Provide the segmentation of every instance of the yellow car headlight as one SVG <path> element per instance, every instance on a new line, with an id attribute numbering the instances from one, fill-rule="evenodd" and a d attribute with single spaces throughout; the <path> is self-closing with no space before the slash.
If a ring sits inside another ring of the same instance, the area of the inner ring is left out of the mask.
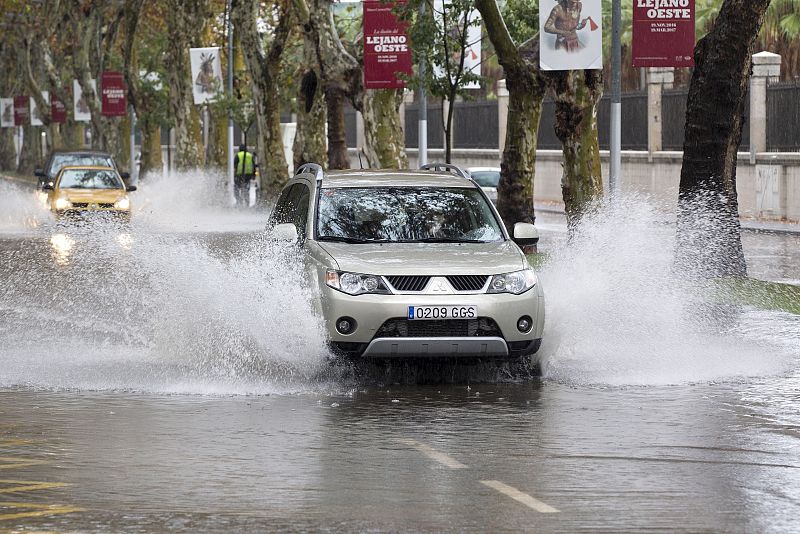
<path id="1" fill-rule="evenodd" d="M 114 204 L 114 208 L 121 210 L 126 210 L 130 209 L 130 201 L 128 197 L 124 197 L 120 199 Z"/>
<path id="2" fill-rule="evenodd" d="M 54 205 L 56 210 L 64 210 L 68 209 L 72 207 L 72 203 L 68 200 L 65 198 L 57 198 Z"/>

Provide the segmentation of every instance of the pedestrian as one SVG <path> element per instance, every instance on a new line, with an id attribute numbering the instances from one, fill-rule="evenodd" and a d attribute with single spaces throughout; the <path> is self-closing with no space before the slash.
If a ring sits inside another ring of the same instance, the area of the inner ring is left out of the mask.
<path id="1" fill-rule="evenodd" d="M 245 207 L 249 206 L 249 194 L 251 181 L 255 179 L 257 165 L 254 154 L 248 151 L 246 145 L 243 144 L 239 146 L 239 150 L 234 159 L 234 189 L 236 205 Z"/>

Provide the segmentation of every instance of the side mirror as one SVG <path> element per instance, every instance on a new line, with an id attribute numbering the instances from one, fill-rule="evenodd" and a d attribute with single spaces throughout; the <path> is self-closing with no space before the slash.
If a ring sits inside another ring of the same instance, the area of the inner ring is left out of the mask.
<path id="1" fill-rule="evenodd" d="M 54 184 L 51 182 L 47 182 L 49 183 L 45 183 L 42 185 L 42 189 L 45 190 L 51 191 L 54 190 Z"/>
<path id="2" fill-rule="evenodd" d="M 43 170 L 38 168 L 34 170 L 34 174 L 36 177 L 43 178 L 45 177 L 45 174 Z"/>
<path id="3" fill-rule="evenodd" d="M 126 191 L 128 192 L 132 192 L 137 190 L 137 186 L 135 185 L 130 185 L 126 186 Z"/>
<path id="4" fill-rule="evenodd" d="M 127 180 L 130 179 L 130 173 L 128 172 L 121 172 L 120 175 L 123 180 Z"/>
<path id="5" fill-rule="evenodd" d="M 527 246 L 536 245 L 539 240 L 539 235 L 538 231 L 533 224 L 519 222 L 514 225 L 513 240 L 520 246 Z"/>
<path id="6" fill-rule="evenodd" d="M 273 238 L 278 241 L 291 243 L 294 244 L 299 241 L 299 235 L 296 226 L 291 223 L 283 223 L 277 225 L 272 229 L 271 234 Z"/>

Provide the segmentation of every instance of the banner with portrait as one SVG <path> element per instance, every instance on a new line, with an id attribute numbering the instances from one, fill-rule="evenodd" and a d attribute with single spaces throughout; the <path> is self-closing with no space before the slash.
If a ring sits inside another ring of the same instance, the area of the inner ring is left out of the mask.
<path id="1" fill-rule="evenodd" d="M 74 113 L 73 117 L 76 122 L 87 122 L 91 121 L 91 112 L 86 100 L 86 95 L 84 95 L 80 84 L 77 80 L 73 80 L 73 99 Z M 95 79 L 90 80 L 90 84 L 96 95 L 97 90 L 96 81 Z"/>
<path id="2" fill-rule="evenodd" d="M 463 71 L 472 73 L 479 77 L 481 73 L 482 32 L 481 25 L 481 16 L 476 8 L 467 13 L 467 32 L 465 46 L 463 50 L 464 58 Z M 444 9 L 455 11 L 459 8 L 452 7 L 444 0 L 435 0 L 433 5 L 434 19 L 442 32 L 443 18 Z M 460 41 L 459 34 L 465 22 L 462 16 L 458 21 L 449 19 L 454 18 L 452 14 L 448 14 L 450 25 L 450 31 L 455 33 L 456 40 Z M 456 68 L 460 63 L 462 50 L 457 49 L 451 52 L 450 64 Z M 445 70 L 439 65 L 434 65 L 434 75 L 439 78 L 444 78 Z M 480 84 L 477 80 L 464 85 L 464 89 L 480 89 Z"/>
<path id="3" fill-rule="evenodd" d="M 193 83 L 192 84 L 193 95 L 195 104 L 204 104 L 210 100 L 214 100 L 223 88 L 223 83 L 221 67 L 220 50 L 218 47 L 208 47 L 204 48 L 190 48 L 190 56 L 191 70 Z"/>
<path id="4" fill-rule="evenodd" d="M 600 0 L 541 0 L 539 4 L 540 18 L 540 69 L 545 70 L 603 69 L 602 49 L 603 40 L 602 23 L 602 6 Z"/>
<path id="5" fill-rule="evenodd" d="M 33 126 L 43 126 L 42 118 L 35 99 L 32 97 L 30 97 L 30 124 Z M 42 91 L 41 94 L 42 97 L 49 106 L 50 103 L 49 96 L 49 92 L 45 91 Z"/>
<path id="6" fill-rule="evenodd" d="M 13 98 L 0 98 L 0 127 L 4 128 L 13 127 L 15 126 L 14 119 L 14 103 Z"/>

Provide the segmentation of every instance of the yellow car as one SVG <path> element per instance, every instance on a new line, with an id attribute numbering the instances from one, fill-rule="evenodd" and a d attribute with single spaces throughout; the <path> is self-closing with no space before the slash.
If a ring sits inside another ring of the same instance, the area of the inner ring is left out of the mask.
<path id="1" fill-rule="evenodd" d="M 129 220 L 131 212 L 131 202 L 127 193 L 136 190 L 136 186 L 126 186 L 118 172 L 110 167 L 80 166 L 68 166 L 61 169 L 54 182 L 44 184 L 43 188 L 47 193 L 47 205 L 57 218 L 67 215 L 79 215 L 89 213 L 105 213 L 118 216 L 124 220 Z"/>

